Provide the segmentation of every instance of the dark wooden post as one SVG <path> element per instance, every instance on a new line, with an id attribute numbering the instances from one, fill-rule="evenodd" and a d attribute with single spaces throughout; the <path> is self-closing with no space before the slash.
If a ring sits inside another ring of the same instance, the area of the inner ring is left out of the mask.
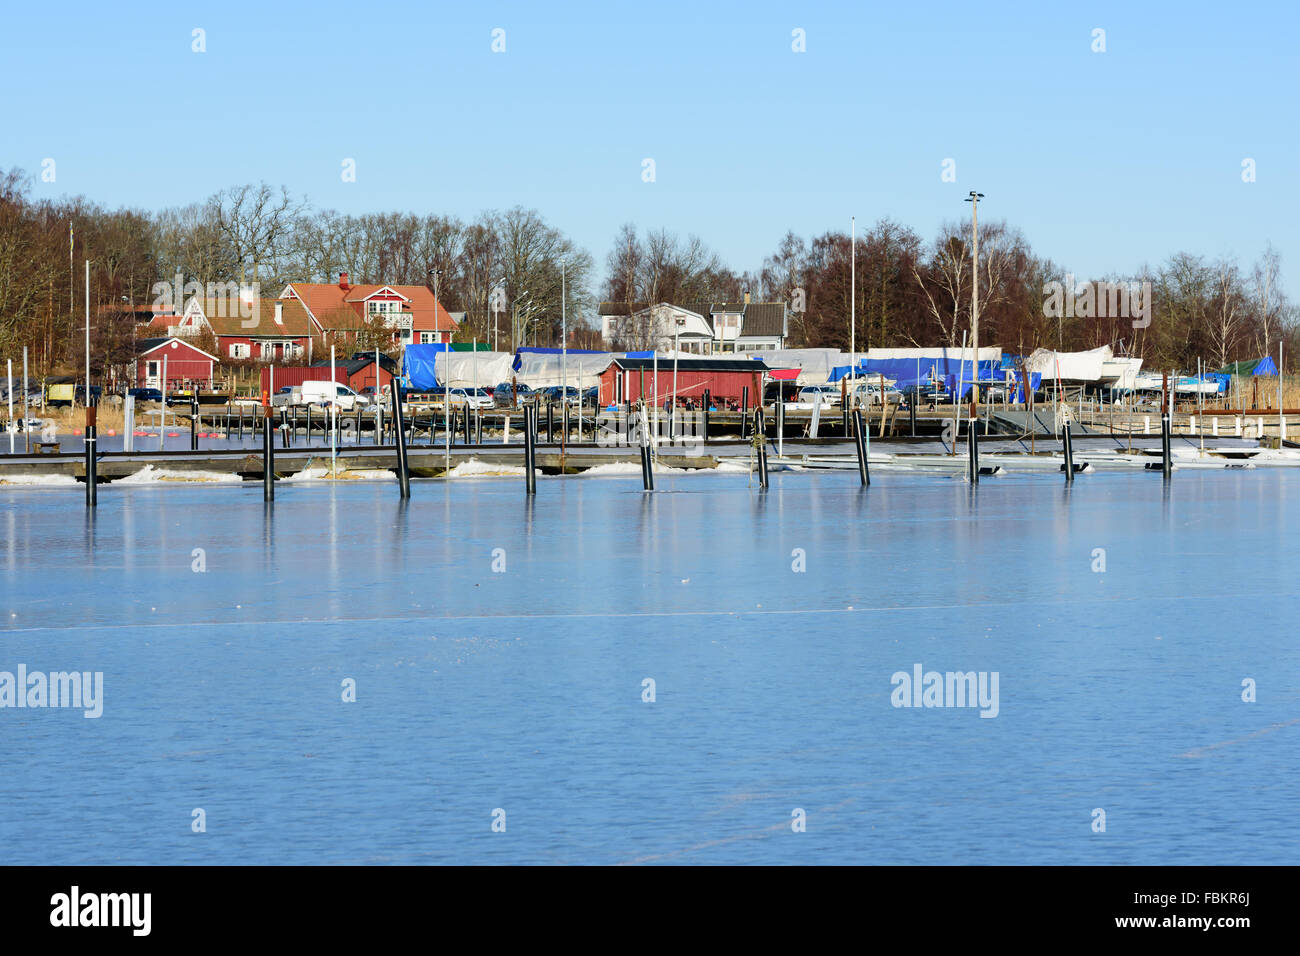
<path id="1" fill-rule="evenodd" d="M 86 502 L 87 507 L 93 508 L 97 506 L 97 408 L 93 396 L 88 392 L 86 399 L 85 456 Z"/>
<path id="2" fill-rule="evenodd" d="M 410 486 L 407 456 L 405 426 L 403 420 L 401 405 L 400 384 L 394 379 L 391 390 L 393 409 L 393 417 L 398 468 L 399 492 L 401 499 L 410 499 Z"/>

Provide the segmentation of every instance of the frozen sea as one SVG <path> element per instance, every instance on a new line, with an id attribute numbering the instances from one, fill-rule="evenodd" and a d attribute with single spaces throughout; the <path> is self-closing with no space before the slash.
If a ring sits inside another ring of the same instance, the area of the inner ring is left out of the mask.
<path id="1" fill-rule="evenodd" d="M 1300 731 L 1300 646 L 1296 632 L 1300 472 L 1267 468 L 1250 472 L 1111 473 L 1080 477 L 1071 488 L 1042 475 L 985 479 L 976 490 L 953 478 L 879 473 L 864 491 L 855 473 L 775 474 L 766 493 L 739 474 L 661 475 L 656 494 L 643 494 L 638 477 L 542 478 L 530 504 L 519 479 L 416 480 L 404 506 L 393 482 L 283 482 L 268 509 L 257 485 L 104 485 L 89 517 L 80 486 L 0 487 L 0 670 L 103 672 L 102 717 L 57 708 L 0 708 L 0 860 L 6 863 L 437 863 L 1294 864 Z M 895 674 L 925 671 L 998 674 L 997 708 L 896 707 Z"/>

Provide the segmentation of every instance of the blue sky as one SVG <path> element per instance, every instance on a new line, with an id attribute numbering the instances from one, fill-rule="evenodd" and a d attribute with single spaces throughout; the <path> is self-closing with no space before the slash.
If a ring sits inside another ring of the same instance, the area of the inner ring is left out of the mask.
<path id="1" fill-rule="evenodd" d="M 82 194 L 106 205 L 153 209 L 200 200 L 224 186 L 261 179 L 305 195 L 316 205 L 354 213 L 395 209 L 472 217 L 483 208 L 534 207 L 602 262 L 621 223 L 698 234 L 736 270 L 757 268 L 788 228 L 807 236 L 889 215 L 931 239 L 943 220 L 968 216 L 967 191 L 985 192 L 980 214 L 1019 226 L 1036 250 L 1086 278 L 1158 263 L 1177 250 L 1253 260 L 1270 240 L 1281 253 L 1285 288 L 1300 290 L 1296 68 L 1292 56 L 1300 14 L 1285 4 L 968 3 L 938 2 L 881 5 L 796 3 L 329 3 L 306 5 L 222 3 L 9 6 L 0 60 L 8 116 L 0 163 L 38 173 L 43 158 L 57 160 L 57 182 L 36 184 L 37 195 Z M 191 52 L 193 28 L 206 30 L 206 53 Z M 339 178 L 344 158 L 357 161 L 356 183 Z M 1093 29 L 1105 29 L 1106 53 L 1092 53 Z M 945 158 L 955 159 L 957 182 L 940 181 Z M 1257 181 L 1241 181 L 1244 158 L 1255 159 Z M 806 31 L 806 53 L 791 52 L 795 28 Z M 491 52 L 495 28 L 505 29 L 506 52 Z M 641 181 L 644 158 L 656 163 L 656 182 Z"/>

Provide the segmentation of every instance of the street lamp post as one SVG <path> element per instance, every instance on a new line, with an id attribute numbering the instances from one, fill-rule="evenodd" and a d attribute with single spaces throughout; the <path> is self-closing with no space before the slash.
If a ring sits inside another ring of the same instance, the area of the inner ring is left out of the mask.
<path id="1" fill-rule="evenodd" d="M 851 351 L 849 375 L 850 379 L 850 390 L 856 383 L 856 230 L 855 217 L 851 217 Z M 856 394 L 850 391 L 851 396 Z"/>
<path id="2" fill-rule="evenodd" d="M 450 456 L 451 434 L 450 411 L 450 365 L 449 361 L 450 341 L 444 353 L 444 422 L 446 430 L 445 446 L 446 450 L 446 471 L 450 472 Z M 428 271 L 432 275 L 435 297 L 434 321 L 435 333 L 438 328 L 439 291 L 439 280 L 442 273 L 440 269 L 434 268 Z M 435 370 L 436 368 L 436 353 L 435 355 Z"/>
<path id="3" fill-rule="evenodd" d="M 561 301 L 562 323 L 561 374 L 562 379 L 561 386 L 562 405 L 567 405 L 567 319 L 566 306 L 567 302 L 566 289 L 566 262 L 562 258 L 561 263 L 562 295 Z M 562 438 L 562 448 L 564 443 Z"/>
<path id="4" fill-rule="evenodd" d="M 674 335 L 674 348 L 673 379 L 671 405 L 671 409 L 669 413 L 669 439 L 671 443 L 676 437 L 675 427 L 676 423 L 676 414 L 678 403 L 678 368 L 679 338 L 684 319 L 677 317 Z"/>
<path id="5" fill-rule="evenodd" d="M 983 194 L 972 190 L 966 200 L 972 203 L 972 307 L 971 330 L 973 362 L 973 401 L 978 407 L 979 399 L 979 377 L 978 372 L 979 350 L 979 324 L 978 301 L 979 268 L 978 251 L 977 208 L 979 199 L 984 198 Z"/>

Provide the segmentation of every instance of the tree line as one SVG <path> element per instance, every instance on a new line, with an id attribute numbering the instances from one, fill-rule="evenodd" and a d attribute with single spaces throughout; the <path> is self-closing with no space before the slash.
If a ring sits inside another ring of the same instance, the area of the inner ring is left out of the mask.
<path id="1" fill-rule="evenodd" d="M 153 211 L 105 208 L 83 197 L 35 199 L 30 178 L 16 169 L 0 173 L 0 356 L 14 356 L 27 346 L 37 374 L 80 368 L 85 292 L 82 261 L 92 260 L 90 291 L 94 338 L 92 368 L 131 347 L 133 324 L 104 320 L 107 306 L 147 306 L 156 301 L 158 283 L 256 284 L 270 298 L 289 282 L 334 282 L 346 271 L 354 284 L 434 284 L 446 309 L 467 314 L 459 338 L 513 344 L 559 345 L 562 313 L 567 315 L 571 347 L 598 347 L 597 301 L 623 304 L 758 301 L 784 301 L 790 306 L 791 347 L 956 346 L 970 326 L 972 288 L 978 283 L 981 343 L 1024 355 L 1039 347 L 1079 350 L 1105 345 L 1144 358 L 1148 367 L 1184 369 L 1276 354 L 1278 341 L 1286 342 L 1287 366 L 1300 337 L 1297 310 L 1281 290 L 1281 260 L 1270 246 L 1254 264 L 1178 251 L 1156 267 L 1144 266 L 1130 275 L 1085 278 L 1150 288 L 1150 323 L 1082 308 L 1062 316 L 1045 307 L 1048 286 L 1084 281 L 1033 250 L 1019 230 L 1004 221 L 980 222 L 978 271 L 972 267 L 970 223 L 946 222 L 931 241 L 889 218 L 861 228 L 854 244 L 847 231 L 829 231 L 806 240 L 790 231 L 756 269 L 736 272 L 699 238 L 625 224 L 612 240 L 599 281 L 592 256 L 533 209 L 486 211 L 468 222 L 449 216 L 395 212 L 352 215 L 312 207 L 305 199 L 263 183 L 231 187 L 189 206 Z"/>

